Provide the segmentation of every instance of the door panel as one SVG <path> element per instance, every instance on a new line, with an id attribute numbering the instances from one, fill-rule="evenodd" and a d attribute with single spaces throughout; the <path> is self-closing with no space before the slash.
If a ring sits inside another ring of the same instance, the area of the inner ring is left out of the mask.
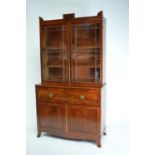
<path id="1" fill-rule="evenodd" d="M 43 32 L 42 47 L 43 47 L 42 52 L 42 61 L 43 75 L 43 79 L 44 81 L 59 82 L 68 82 L 68 55 L 67 51 L 68 47 L 67 32 L 67 25 L 63 24 L 61 26 L 61 24 L 59 25 L 55 25 L 47 26 L 43 27 L 42 34 Z"/>
<path id="2" fill-rule="evenodd" d="M 71 25 L 71 50 L 72 54 L 71 59 L 72 68 L 71 73 L 72 78 L 71 79 L 72 82 L 83 82 L 96 83 L 100 82 L 100 71 L 101 65 L 100 60 L 101 54 L 100 56 L 101 51 L 100 46 L 100 40 L 101 36 L 100 29 L 100 23 L 75 23 Z"/>
<path id="3" fill-rule="evenodd" d="M 70 133 L 75 134 L 79 133 L 80 134 L 96 134 L 98 130 L 98 108 L 83 107 L 79 106 L 68 106 L 67 112 L 68 116 L 68 129 Z"/>
<path id="4" fill-rule="evenodd" d="M 50 105 L 40 104 L 39 106 L 38 104 L 39 110 L 39 114 L 40 126 L 54 129 L 61 130 L 65 130 L 65 106 L 63 105 L 58 104 L 54 104 Z"/>

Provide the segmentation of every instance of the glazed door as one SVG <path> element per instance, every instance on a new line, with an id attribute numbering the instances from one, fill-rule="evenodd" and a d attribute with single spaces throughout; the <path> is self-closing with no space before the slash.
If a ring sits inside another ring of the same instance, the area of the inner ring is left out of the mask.
<path id="1" fill-rule="evenodd" d="M 71 106 L 69 105 L 67 109 L 67 113 L 68 131 L 69 133 L 74 135 L 79 134 L 81 135 L 86 134 L 88 135 L 97 134 L 99 130 L 98 131 L 99 121 L 99 110 L 98 108 L 90 107 L 75 106 Z"/>
<path id="2" fill-rule="evenodd" d="M 51 105 L 40 104 L 38 105 L 39 113 L 39 117 L 40 125 L 41 127 L 50 128 L 48 129 L 53 130 L 63 132 L 65 131 L 65 105 L 57 104 L 51 103 L 53 104 L 47 103 Z"/>
<path id="3" fill-rule="evenodd" d="M 71 51 L 72 55 L 71 60 L 72 65 L 71 66 L 71 81 L 73 82 L 96 83 L 100 82 L 101 76 L 100 78 L 101 72 L 101 56 L 100 52 L 101 48 L 101 38 L 100 23 L 73 23 L 71 26 Z"/>
<path id="4" fill-rule="evenodd" d="M 43 48 L 42 49 L 42 75 L 43 81 L 58 82 L 68 82 L 68 50 L 67 29 L 67 25 L 63 24 L 58 24 L 60 25 L 56 25 L 44 26 L 42 29 L 42 36 L 41 43 Z"/>

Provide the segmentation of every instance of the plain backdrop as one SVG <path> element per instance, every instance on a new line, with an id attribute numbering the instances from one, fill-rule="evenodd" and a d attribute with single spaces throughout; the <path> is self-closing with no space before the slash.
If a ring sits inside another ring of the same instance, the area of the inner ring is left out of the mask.
<path id="1" fill-rule="evenodd" d="M 100 155 L 126 155 L 128 151 L 125 151 L 125 140 L 128 140 L 123 134 L 127 135 L 125 127 L 122 122 L 127 122 L 125 108 L 120 109 L 120 106 L 116 107 L 117 104 L 127 106 L 126 103 L 121 100 L 121 93 L 125 94 L 122 90 L 126 90 L 126 86 L 122 84 L 122 87 L 118 88 L 119 92 L 115 91 L 119 98 L 116 101 L 110 102 L 111 93 L 114 85 L 109 86 L 112 73 L 109 66 L 107 65 L 108 73 L 108 111 L 107 115 L 108 129 L 108 133 L 107 137 L 103 137 L 102 143 L 103 147 L 99 150 L 94 144 L 69 141 L 43 136 L 37 140 L 36 135 L 35 112 L 33 97 L 34 95 L 33 83 L 40 82 L 38 55 L 38 40 L 32 43 L 30 42 L 38 37 L 38 30 L 37 21 L 38 15 L 43 15 L 43 12 L 51 12 L 55 10 L 55 12 L 49 16 L 58 16 L 59 11 L 56 10 L 60 8 L 55 1 L 47 4 L 47 0 L 26 1 L 30 4 L 28 9 L 32 11 L 27 18 L 27 100 L 27 105 L 26 103 L 26 71 L 26 44 L 26 31 L 26 22 L 25 0 L 6 0 L 4 1 L 0 1 L 0 21 L 1 25 L 0 32 L 0 69 L 1 73 L 0 80 L 0 92 L 1 96 L 0 109 L 0 119 L 1 125 L 0 129 L 1 135 L 0 142 L 2 146 L 0 150 L 0 154 L 11 155 L 9 154 L 22 155 L 26 155 L 25 148 L 25 116 L 25 104 L 27 107 L 27 155 L 59 155 L 79 154 Z M 155 0 L 130 0 L 130 5 L 129 10 L 130 14 L 129 31 L 130 37 L 129 67 L 128 98 L 130 114 L 129 120 L 130 124 L 130 132 L 129 136 L 130 142 L 130 155 L 154 155 L 155 153 L 154 145 L 155 133 L 155 125 L 154 121 L 155 115 L 155 99 L 154 95 L 155 81 L 155 68 L 154 70 L 155 62 L 154 60 L 155 56 L 154 35 L 155 37 L 155 22 L 154 18 L 155 10 L 154 8 L 155 4 Z M 118 46 L 114 46 L 116 41 L 126 42 L 127 38 L 127 30 L 124 38 L 120 40 L 120 35 L 114 36 L 112 35 L 116 33 L 120 34 L 124 29 L 128 29 L 128 25 L 124 22 L 128 20 L 128 16 L 121 21 L 121 19 L 124 14 L 128 14 L 127 1 L 104 0 L 100 1 L 95 0 L 93 3 L 93 8 L 102 8 L 108 20 L 108 32 L 107 36 L 108 44 L 107 50 L 108 56 L 108 63 L 110 66 L 110 59 L 112 58 L 109 54 L 113 55 L 115 52 L 109 49 L 117 49 L 116 53 L 120 52 Z M 73 7 L 75 12 L 76 7 L 71 5 L 71 1 L 67 0 L 65 4 L 62 4 L 61 10 L 64 6 L 71 9 Z M 113 31 L 110 27 L 115 27 L 119 23 L 123 24 L 117 33 L 117 29 Z M 87 12 L 86 6 L 92 3 L 91 1 L 86 1 L 88 2 L 83 11 Z M 126 81 L 125 75 L 122 71 L 123 76 L 120 77 Z M 120 67 L 115 67 L 118 63 L 112 64 L 114 68 L 122 68 Z M 127 51 L 120 50 L 127 55 Z M 43 10 L 36 11 L 39 7 Z M 72 4 L 78 3 L 73 0 Z M 82 4 L 83 2 L 79 0 L 77 1 Z M 70 9 L 66 9 L 65 14 Z M 121 128 L 116 128 L 118 124 Z M 118 82 L 114 80 L 113 84 Z M 29 65 L 30 61 L 33 65 Z M 113 110 L 115 114 L 111 114 Z M 69 143 L 66 148 L 67 141 Z M 32 19 L 32 14 L 35 14 Z M 127 61 L 124 56 L 124 61 Z M 33 27 L 32 31 L 29 30 Z M 33 49 L 36 49 L 35 53 Z M 128 63 L 122 63 L 123 65 Z M 92 13 L 94 16 L 95 12 Z M 114 37 L 117 39 L 112 39 Z"/>
<path id="2" fill-rule="evenodd" d="M 107 50 L 107 59 L 106 57 L 107 65 L 107 78 L 107 125 L 109 127 L 109 131 L 113 131 L 110 127 L 115 125 L 119 125 L 120 132 L 125 128 L 124 134 L 128 135 L 127 131 L 128 121 L 128 110 L 127 95 L 128 67 L 128 24 L 129 26 L 128 19 L 128 0 L 76 0 L 78 1 L 72 0 L 27 0 L 27 18 L 26 16 L 27 23 L 26 27 L 27 33 L 26 31 L 27 39 L 26 37 L 27 55 L 27 118 L 27 131 L 28 139 L 36 134 L 36 117 L 35 94 L 35 85 L 41 82 L 40 68 L 39 33 L 39 16 L 44 18 L 45 20 L 50 19 L 61 19 L 63 14 L 68 13 L 75 13 L 75 17 L 84 16 L 92 16 L 96 15 L 101 10 L 103 10 L 104 16 L 107 20 Z M 29 155 L 32 153 L 33 147 L 31 143 L 28 143 L 27 151 L 29 149 Z M 31 132 L 31 136 L 29 135 Z"/>

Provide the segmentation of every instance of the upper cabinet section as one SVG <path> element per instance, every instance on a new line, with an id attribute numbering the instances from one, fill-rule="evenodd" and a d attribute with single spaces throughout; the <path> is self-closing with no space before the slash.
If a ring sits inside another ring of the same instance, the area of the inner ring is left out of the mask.
<path id="1" fill-rule="evenodd" d="M 53 84 L 62 85 L 79 85 L 83 86 L 88 85 L 101 86 L 102 84 L 102 36 L 102 12 L 99 12 L 97 16 L 75 18 L 75 14 L 64 14 L 63 19 L 53 20 L 49 20 L 45 21 L 40 17 L 40 38 L 41 60 L 41 65 L 42 83 L 50 84 L 55 85 Z"/>

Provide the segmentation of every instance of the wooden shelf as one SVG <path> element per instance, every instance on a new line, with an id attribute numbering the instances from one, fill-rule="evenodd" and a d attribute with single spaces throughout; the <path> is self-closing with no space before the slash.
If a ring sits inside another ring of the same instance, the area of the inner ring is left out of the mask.
<path id="1" fill-rule="evenodd" d="M 49 67 L 60 68 L 67 67 L 65 66 L 56 66 L 52 65 L 54 66 L 46 66 Z"/>
<path id="2" fill-rule="evenodd" d="M 75 65 L 77 66 L 73 65 L 73 68 L 77 67 L 81 67 L 92 68 L 100 68 L 100 66 L 94 66 L 90 65 L 92 66 L 82 65 Z"/>
<path id="3" fill-rule="evenodd" d="M 63 77 L 61 76 L 49 76 L 51 75 L 47 76 L 47 78 L 59 78 L 63 79 Z"/>
<path id="4" fill-rule="evenodd" d="M 75 82 L 98 82 L 99 80 L 100 79 L 96 80 L 95 78 L 89 78 L 91 77 L 87 78 L 73 78 L 72 81 Z"/>
<path id="5" fill-rule="evenodd" d="M 49 47 L 45 47 L 44 50 L 64 50 L 63 46 L 62 48 L 57 48 L 51 47 L 53 48 Z"/>
<path id="6" fill-rule="evenodd" d="M 72 49 L 72 51 L 85 50 L 100 50 L 100 47 L 96 46 L 98 47 L 82 47 L 78 48 L 78 46 L 76 49 Z"/>

